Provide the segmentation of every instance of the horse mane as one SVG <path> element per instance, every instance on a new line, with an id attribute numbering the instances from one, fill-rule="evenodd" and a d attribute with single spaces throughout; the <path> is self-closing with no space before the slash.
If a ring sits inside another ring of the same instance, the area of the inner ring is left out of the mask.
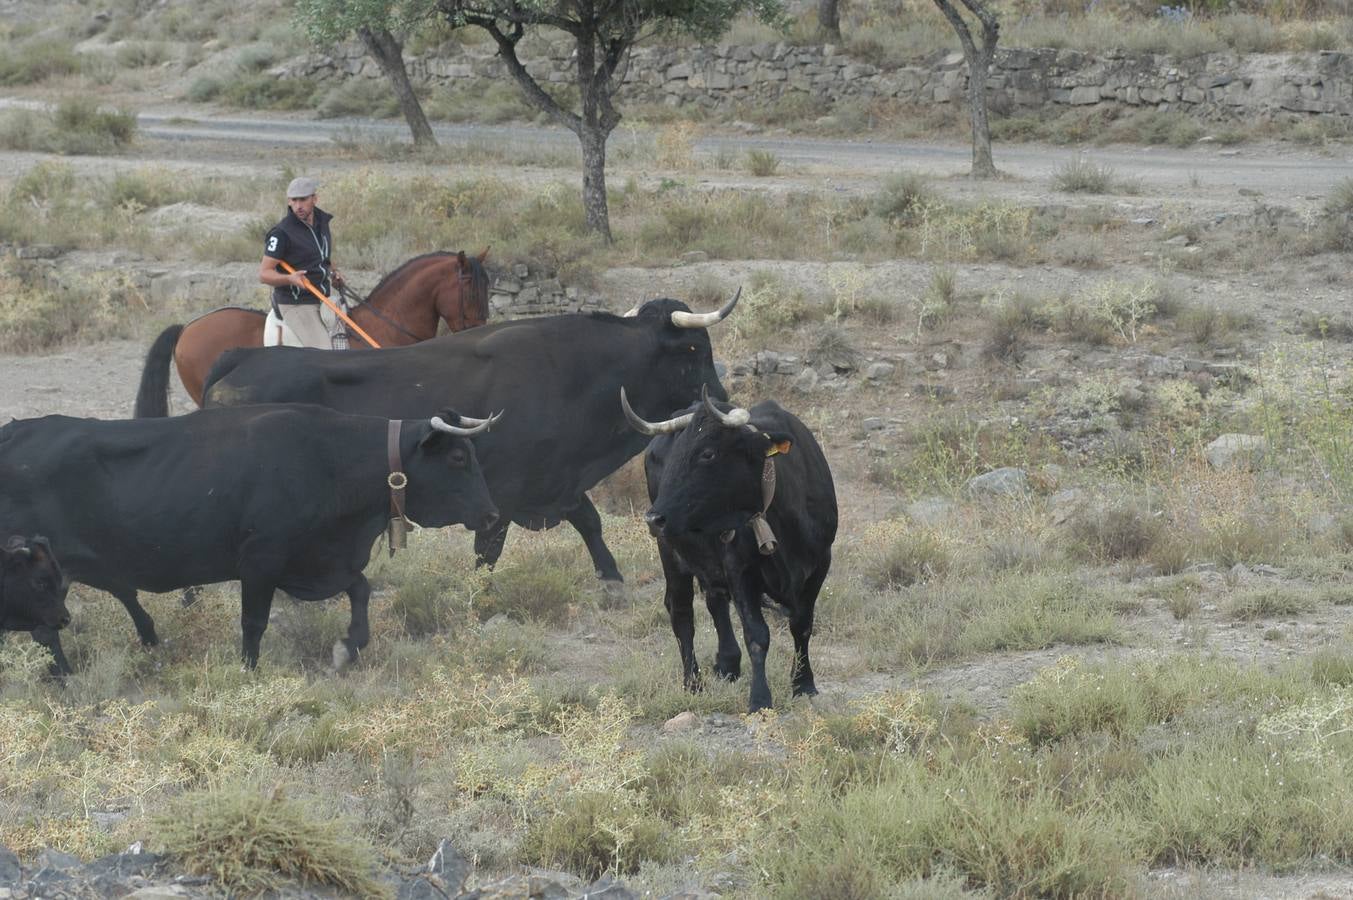
<path id="1" fill-rule="evenodd" d="M 468 263 L 475 297 L 482 295 L 483 299 L 476 311 L 482 321 L 487 321 L 489 316 L 489 291 L 490 283 L 487 270 L 477 256 L 467 253 L 465 257 Z M 367 296 L 375 295 L 392 279 L 414 264 L 432 258 L 459 257 L 459 251 L 434 251 L 411 258 L 384 276 Z"/>
<path id="2" fill-rule="evenodd" d="M 434 251 L 417 256 L 407 260 L 395 269 L 387 273 L 368 294 L 376 294 L 389 281 L 398 275 L 405 269 L 417 262 L 435 257 L 457 256 L 456 252 L 448 251 Z"/>

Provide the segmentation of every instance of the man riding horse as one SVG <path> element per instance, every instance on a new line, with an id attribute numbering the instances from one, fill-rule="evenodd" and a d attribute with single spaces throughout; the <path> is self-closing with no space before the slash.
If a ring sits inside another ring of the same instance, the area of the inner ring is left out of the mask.
<path id="1" fill-rule="evenodd" d="M 265 330 L 265 345 L 283 344 L 332 349 L 347 349 L 347 333 L 334 307 L 322 302 L 312 291 L 312 287 L 327 298 L 332 286 L 343 288 L 344 279 L 332 262 L 331 214 L 315 206 L 319 181 L 310 177 L 296 177 L 287 187 L 288 213 L 267 234 L 259 275 L 260 282 L 272 288 L 272 311 L 276 321 L 270 319 Z"/>

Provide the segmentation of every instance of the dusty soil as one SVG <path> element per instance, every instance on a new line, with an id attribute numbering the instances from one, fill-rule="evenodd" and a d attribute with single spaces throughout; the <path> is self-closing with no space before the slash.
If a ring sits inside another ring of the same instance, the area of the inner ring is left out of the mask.
<path id="1" fill-rule="evenodd" d="M 1333 183 L 1353 173 L 1345 150 L 1331 156 L 1277 146 L 1248 146 L 1233 151 L 1206 146 L 1185 152 L 1118 148 L 1090 153 L 1094 160 L 1139 183 L 1138 192 L 1110 199 L 1115 214 L 1133 225 L 1108 237 L 1114 278 L 1130 279 L 1154 271 L 1166 222 L 1195 222 L 1209 229 L 1213 243 L 1236 239 L 1257 221 L 1313 222 Z M 849 647 L 821 640 L 815 648 L 825 704 L 889 687 L 920 686 L 994 714 L 1006 707 L 1012 689 L 1060 656 L 1149 657 L 1193 646 L 1258 664 L 1310 652 L 1353 625 L 1353 606 L 1330 607 L 1291 621 L 1237 624 L 1204 602 L 1202 613 L 1177 623 L 1161 603 L 1148 603 L 1125 617 L 1130 632 L 1124 645 L 996 654 L 934 669 L 922 675 L 861 673 Z M 812 189 L 868 194 L 896 170 L 921 171 L 936 177 L 939 192 L 954 198 L 1011 200 L 1024 205 L 1075 209 L 1106 202 L 1058 193 L 1050 178 L 1076 151 L 1037 146 L 997 147 L 997 162 L 1009 177 L 987 184 L 958 177 L 967 167 L 967 147 L 941 144 L 881 145 L 737 136 L 739 147 L 763 142 L 788 160 L 784 174 L 767 180 L 720 172 L 612 171 L 614 179 L 633 174 L 644 184 L 675 176 L 709 186 L 781 191 Z M 150 334 L 135 339 L 98 342 L 39 356 L 0 356 L 0 420 L 57 413 L 111 418 L 129 415 Z M 1241 358 L 1291 331 L 1302 312 L 1344 315 L 1350 286 L 1345 259 L 1328 255 L 1251 268 L 1229 266 L 1220 273 L 1174 274 L 1189 299 L 1251 314 L 1259 322 L 1235 351 Z M 230 174 L 255 174 L 275 170 L 277 154 L 303 153 L 321 176 L 369 161 L 353 162 L 325 149 L 334 124 L 281 121 L 295 127 L 287 145 L 268 143 L 268 130 L 249 128 L 240 140 L 190 138 L 148 129 L 134 156 L 68 159 L 78 172 L 93 174 L 146 165 Z M 651 295 L 681 296 L 708 278 L 739 284 L 757 270 L 773 270 L 807 291 L 822 291 L 833 268 L 859 264 L 778 261 L 708 262 L 654 269 L 622 268 L 601 274 L 601 288 L 616 309 Z M 1169 870 L 1151 873 L 1145 891 L 1158 897 L 1353 897 L 1353 874 L 1333 873 L 1287 876 Z M 873 519 L 897 514 L 902 499 L 866 479 L 867 450 L 848 427 L 823 435 L 842 498 L 844 535 Z M 957 266 L 961 290 L 1069 293 L 1107 273 L 1049 265 L 1025 267 L 979 264 Z M 844 401 L 851 414 L 903 420 L 916 408 L 909 378 L 881 390 L 859 386 Z M 918 296 L 932 275 L 931 264 L 900 260 L 862 267 L 868 282 L 905 298 Z M 863 354 L 892 361 L 919 350 L 905 324 L 883 329 L 853 328 Z M 253 291 L 252 265 L 211 266 L 182 262 Z M 1058 360 L 1071 376 L 1107 365 L 1129 367 L 1126 350 L 1113 360 L 1091 356 Z M 711 740 L 736 744 L 753 740 L 736 722 L 711 721 L 704 726 Z M 18 174 L 43 157 L 35 154 L 0 153 L 0 171 Z M 554 181 L 567 175 L 528 167 L 508 170 L 508 177 Z M 164 122 L 177 113 L 205 123 L 212 115 L 164 106 L 152 110 Z M 596 644 L 561 635 L 559 650 L 593 654 Z M 819 409 L 843 401 L 827 395 L 795 400 Z M 123 265 L 162 268 L 180 263 L 126 258 Z M 62 265 L 94 265 L 94 255 L 67 254 Z M 941 375 L 961 393 L 968 385 L 961 370 Z M 1196 351 L 1163 343 L 1155 352 L 1187 355 Z M 653 584 L 633 588 L 659 602 L 659 587 Z M 380 166 L 413 172 L 421 163 L 391 163 Z M 189 402 L 179 389 L 173 408 L 186 412 Z M 470 178 L 484 170 L 458 166 L 457 174 Z M 1287 577 L 1279 572 L 1243 576 L 1255 579 Z"/>

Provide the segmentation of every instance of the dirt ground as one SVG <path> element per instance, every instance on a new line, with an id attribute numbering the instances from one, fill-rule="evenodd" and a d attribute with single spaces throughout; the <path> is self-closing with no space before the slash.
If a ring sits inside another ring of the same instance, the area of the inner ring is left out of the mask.
<path id="1" fill-rule="evenodd" d="M 1313 223 L 1334 182 L 1353 173 L 1346 147 L 1327 154 L 1272 145 L 1164 151 L 1124 148 L 1091 152 L 1090 158 L 1139 183 L 1137 192 L 1109 198 L 1063 194 L 1052 187 L 1052 174 L 1077 151 L 1026 145 L 996 149 L 997 163 L 1009 177 L 987 184 L 964 180 L 967 147 L 932 144 L 879 146 L 813 141 L 774 179 L 755 179 L 735 173 L 699 172 L 700 185 L 779 191 L 813 189 L 868 194 L 890 174 L 904 169 L 933 175 L 940 193 L 954 199 L 1003 199 L 1029 206 L 1071 210 L 1107 203 L 1132 228 L 1109 236 L 1113 277 L 1129 279 L 1155 270 L 1164 228 L 1173 221 L 1198 224 L 1213 245 L 1239 239 L 1258 222 Z M 852 648 L 819 641 L 815 661 L 827 704 L 888 687 L 923 687 L 993 714 L 1006 708 L 1012 689 L 1061 656 L 1147 658 L 1194 645 L 1256 664 L 1307 653 L 1353 625 L 1353 606 L 1332 606 L 1290 621 L 1235 622 L 1211 605 L 1186 622 L 1175 621 L 1162 603 L 1146 603 L 1127 619 L 1130 634 L 1124 645 L 995 654 L 933 669 L 921 676 L 864 674 L 851 661 Z M 129 416 L 150 334 L 134 339 L 89 343 L 38 356 L 0 356 L 0 421 L 55 413 L 110 418 Z M 1295 330 L 1301 314 L 1347 315 L 1350 278 L 1344 258 L 1328 254 L 1255 267 L 1225 266 L 1221 274 L 1177 272 L 1172 276 L 1191 300 L 1249 314 L 1258 321 L 1234 353 L 1243 359 Z M 859 264 L 759 260 L 703 263 L 665 268 L 619 268 L 601 274 L 601 291 L 617 310 L 647 296 L 684 296 L 701 281 L 743 282 L 756 270 L 771 270 L 807 291 L 820 291 L 835 267 L 859 268 L 872 286 L 886 286 L 902 298 L 918 295 L 930 279 L 934 266 L 912 260 Z M 93 174 L 150 165 L 203 172 L 250 174 L 275 170 L 277 155 L 292 152 L 257 141 L 189 141 L 155 136 L 152 130 L 132 157 L 66 159 L 78 172 Z M 1341 872 L 1277 877 L 1263 874 L 1166 870 L 1150 873 L 1145 893 L 1156 897 L 1303 898 L 1353 897 L 1353 874 Z M 849 427 L 823 437 L 842 499 L 844 535 L 872 520 L 897 514 L 903 500 L 867 479 L 868 450 Z M 985 263 L 956 266 L 960 290 L 1044 293 L 1072 290 L 1104 277 L 1106 272 L 1051 265 L 1019 267 Z M 852 414 L 903 420 L 917 408 L 908 380 L 881 390 L 860 388 L 847 402 Z M 928 351 L 899 327 L 852 329 L 867 358 L 905 363 L 909 356 Z M 1113 359 L 1036 356 L 1023 374 L 1061 365 L 1070 377 L 1107 365 L 1131 368 L 1134 349 L 1118 351 Z M 306 152 L 321 177 L 358 164 L 322 151 L 329 127 L 309 123 L 317 136 Z M 257 294 L 254 263 L 202 267 L 246 296 Z M 43 157 L 36 154 L 0 153 L 0 171 L 19 174 Z M 66 254 L 61 265 L 92 267 L 105 261 L 99 254 Z M 560 180 L 559 171 L 511 169 L 513 178 Z M 641 169 L 632 172 L 643 185 L 673 173 Z M 128 258 L 121 264 L 161 269 L 176 263 Z M 1182 341 L 1178 347 L 1156 346 L 1161 355 L 1193 355 Z M 944 374 L 961 395 L 966 383 L 959 371 Z M 187 397 L 178 389 L 173 410 L 188 410 Z M 829 407 L 834 398 L 822 395 L 802 402 Z M 390 169 L 418 170 L 420 163 L 391 163 Z M 480 170 L 463 166 L 456 174 L 472 178 Z M 1243 576 L 1254 579 L 1285 577 L 1261 572 Z M 743 740 L 713 722 L 708 729 Z M 775 138 L 776 144 L 789 149 L 793 139 Z M 659 597 L 656 584 L 641 589 Z M 357 280 L 377 274 L 356 272 Z"/>

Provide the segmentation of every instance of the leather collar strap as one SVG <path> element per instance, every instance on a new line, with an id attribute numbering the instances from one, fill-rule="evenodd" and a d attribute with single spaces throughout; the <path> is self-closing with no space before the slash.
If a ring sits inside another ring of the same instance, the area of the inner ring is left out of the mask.
<path id="1" fill-rule="evenodd" d="M 757 542 L 759 552 L 763 555 L 770 555 L 776 551 L 778 543 L 765 516 L 773 500 L 776 487 L 776 473 L 773 457 L 766 457 L 761 480 L 763 501 L 762 511 L 752 516 L 749 522 Z M 729 543 L 735 538 L 735 530 L 729 530 L 720 536 L 724 543 Z"/>
<path id="2" fill-rule="evenodd" d="M 389 420 L 387 436 L 387 454 L 389 470 L 387 481 L 390 492 L 390 511 L 389 552 L 392 557 L 396 549 L 404 547 L 404 537 L 408 524 L 405 514 L 405 491 L 408 481 L 406 474 L 402 470 L 400 454 L 400 441 L 402 420 Z"/>

